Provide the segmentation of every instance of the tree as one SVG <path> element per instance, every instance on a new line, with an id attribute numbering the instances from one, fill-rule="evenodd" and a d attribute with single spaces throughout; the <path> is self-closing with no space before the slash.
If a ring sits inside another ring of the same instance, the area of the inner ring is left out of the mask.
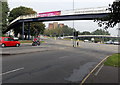
<path id="1" fill-rule="evenodd" d="M 73 36 L 73 28 L 71 28 L 66 25 L 62 27 L 63 28 L 59 27 L 54 29 L 47 29 L 44 31 L 44 35 L 51 36 L 58 36 L 56 37 L 61 36 Z M 75 31 L 76 31 L 76 30 L 75 29 Z"/>
<path id="2" fill-rule="evenodd" d="M 0 13 L 2 13 L 2 17 L 1 15 L 2 19 L 2 30 L 1 28 L 2 32 L 6 30 L 8 25 L 8 20 L 7 22 L 8 16 L 8 14 L 9 10 L 7 2 L 1 2 L 0 0 L 0 2 L 2 5 L 2 10 L 0 10 L 1 12 Z"/>
<path id="3" fill-rule="evenodd" d="M 13 21 L 13 20 L 22 15 L 35 14 L 36 12 L 31 8 L 29 8 L 21 6 L 20 7 L 14 8 L 10 11 L 9 18 L 9 22 Z"/>
<path id="4" fill-rule="evenodd" d="M 94 31 L 90 34 L 95 35 L 110 35 L 110 33 L 106 30 L 100 29 L 98 29 Z M 104 38 L 104 41 L 103 38 L 95 38 L 95 42 L 108 41 L 110 39 L 108 38 Z"/>
<path id="5" fill-rule="evenodd" d="M 21 6 L 20 7 L 14 8 L 10 11 L 9 16 L 9 22 L 13 21 L 13 20 L 22 15 L 35 14 L 36 12 L 31 8 L 29 8 Z M 22 27 L 21 26 L 23 25 L 20 25 L 22 24 L 18 25 L 13 28 L 14 29 L 15 37 L 16 35 L 17 37 L 18 33 L 22 34 Z M 25 32 L 27 29 L 27 25 L 25 25 Z"/>
<path id="6" fill-rule="evenodd" d="M 97 21 L 100 27 L 103 26 L 104 26 L 105 30 L 106 29 L 110 27 L 114 27 L 117 23 L 120 23 L 120 1 L 116 2 L 113 2 L 113 4 L 108 6 L 110 7 L 106 10 L 109 10 L 110 12 L 111 13 L 107 16 L 96 20 L 94 21 Z"/>
<path id="7" fill-rule="evenodd" d="M 36 36 L 40 34 L 43 34 L 45 29 L 45 24 L 44 24 L 41 22 L 33 22 L 31 25 L 31 29 L 32 27 L 31 32 L 32 30 L 31 34 L 32 36 Z"/>
<path id="8" fill-rule="evenodd" d="M 107 31 L 100 29 L 98 29 L 94 31 L 90 34 L 95 35 L 109 35 L 111 34 Z"/>
<path id="9" fill-rule="evenodd" d="M 92 34 L 88 31 L 84 31 L 79 34 L 81 35 L 90 35 Z M 86 37 L 82 38 L 78 38 L 81 40 L 90 40 L 90 38 L 89 37 Z"/>
<path id="10" fill-rule="evenodd" d="M 35 14 L 37 12 L 35 11 L 31 8 L 27 8 L 27 7 L 20 6 L 20 7 L 15 8 L 10 11 L 9 18 L 9 22 L 10 22 L 20 16 L 23 15 Z M 37 36 L 40 32 L 42 35 L 45 28 L 45 25 L 41 22 L 31 22 L 30 24 L 31 28 L 30 26 L 31 34 L 33 36 Z M 22 25 L 21 24 L 15 27 L 14 28 L 15 36 L 19 35 L 18 34 L 18 33 L 22 34 Z M 27 34 L 28 30 L 28 26 L 26 25 L 29 23 L 25 23 L 25 34 L 24 32 L 25 36 L 26 39 L 26 37 L 28 33 Z"/>
<path id="11" fill-rule="evenodd" d="M 90 35 L 92 34 L 88 31 L 85 31 L 80 34 L 82 35 Z"/>
<path id="12" fill-rule="evenodd" d="M 63 32 L 65 36 L 73 36 L 73 30 L 76 31 L 74 28 L 69 27 L 66 25 L 62 27 L 62 33 L 61 33 L 63 36 Z"/>

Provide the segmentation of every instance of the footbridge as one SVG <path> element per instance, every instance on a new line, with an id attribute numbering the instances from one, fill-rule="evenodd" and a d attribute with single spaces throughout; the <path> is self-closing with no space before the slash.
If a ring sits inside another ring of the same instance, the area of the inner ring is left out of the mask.
<path id="1" fill-rule="evenodd" d="M 24 23 L 37 22 L 41 22 L 54 21 L 58 21 L 73 20 L 93 20 L 97 18 L 101 18 L 106 16 L 111 12 L 107 10 L 109 8 L 105 6 L 103 7 L 97 7 L 89 8 L 85 8 L 70 10 L 64 10 L 56 11 L 48 12 L 33 14 L 20 16 L 18 17 L 10 23 L 6 31 L 3 32 L 5 33 L 11 29 L 12 29 L 17 25 L 22 25 L 22 31 L 24 36 Z M 30 26 L 29 24 L 28 26 Z"/>

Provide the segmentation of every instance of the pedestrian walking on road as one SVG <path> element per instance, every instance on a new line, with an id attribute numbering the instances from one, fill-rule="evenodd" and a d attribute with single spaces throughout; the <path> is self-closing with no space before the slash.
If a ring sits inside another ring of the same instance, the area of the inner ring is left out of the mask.
<path id="1" fill-rule="evenodd" d="M 79 41 L 77 41 L 77 48 L 79 45 Z"/>

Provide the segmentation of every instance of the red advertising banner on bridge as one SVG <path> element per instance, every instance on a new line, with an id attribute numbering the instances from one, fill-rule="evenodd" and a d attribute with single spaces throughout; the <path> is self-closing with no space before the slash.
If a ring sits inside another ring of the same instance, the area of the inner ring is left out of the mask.
<path id="1" fill-rule="evenodd" d="M 50 12 L 38 13 L 37 17 L 43 17 L 56 16 L 61 15 L 61 11 L 52 11 L 54 12 Z"/>

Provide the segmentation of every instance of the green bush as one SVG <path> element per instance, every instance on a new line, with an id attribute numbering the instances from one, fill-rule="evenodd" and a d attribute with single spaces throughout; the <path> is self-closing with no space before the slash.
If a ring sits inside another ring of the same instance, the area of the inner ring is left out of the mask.
<path id="1" fill-rule="evenodd" d="M 0 36 L 1 37 L 9 37 L 3 34 L 1 35 Z"/>

